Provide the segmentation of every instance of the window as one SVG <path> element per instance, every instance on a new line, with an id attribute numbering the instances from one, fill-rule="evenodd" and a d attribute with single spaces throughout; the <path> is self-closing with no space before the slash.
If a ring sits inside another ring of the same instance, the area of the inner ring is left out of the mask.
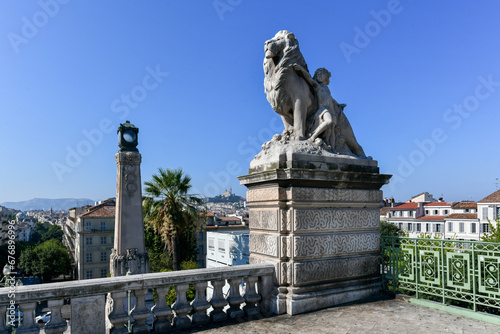
<path id="1" fill-rule="evenodd" d="M 496 217 L 494 218 L 499 218 L 500 216 L 500 207 L 496 207 Z"/>
<path id="2" fill-rule="evenodd" d="M 86 262 L 88 263 L 92 263 L 93 261 L 93 257 L 92 255 L 94 254 L 90 253 L 86 253 Z"/>
<path id="3" fill-rule="evenodd" d="M 481 224 L 482 233 L 489 233 L 489 225 L 488 223 L 485 223 Z"/>
<path id="4" fill-rule="evenodd" d="M 444 210 L 444 215 L 448 215 L 448 210 Z"/>
<path id="5" fill-rule="evenodd" d="M 417 232 L 421 232 L 421 223 L 416 223 L 416 230 Z"/>
<path id="6" fill-rule="evenodd" d="M 434 227 L 435 227 L 434 232 L 441 232 L 441 224 L 435 224 Z"/>
<path id="7" fill-rule="evenodd" d="M 93 277 L 93 271 L 91 270 L 87 270 L 86 273 L 86 279 L 92 279 Z"/>
<path id="8" fill-rule="evenodd" d="M 88 246 L 92 245 L 92 237 L 86 237 L 86 245 Z"/>
<path id="9" fill-rule="evenodd" d="M 412 231 L 412 223 L 408 223 L 408 231 Z"/>
<path id="10" fill-rule="evenodd" d="M 204 253 L 204 249 L 202 245 L 200 245 L 199 248 L 199 254 L 203 255 Z"/>
<path id="11" fill-rule="evenodd" d="M 203 240 L 203 235 L 204 233 L 203 232 L 199 232 L 199 237 L 198 238 L 199 240 Z"/>
<path id="12" fill-rule="evenodd" d="M 413 211 L 410 210 L 409 213 L 409 217 L 413 217 Z"/>
<path id="13" fill-rule="evenodd" d="M 461 222 L 459 224 L 459 231 L 460 233 L 464 233 L 464 224 L 465 223 Z"/>
<path id="14" fill-rule="evenodd" d="M 448 231 L 451 232 L 453 231 L 453 222 L 448 222 Z"/>
<path id="15" fill-rule="evenodd" d="M 224 241 L 226 240 L 218 240 L 218 251 L 221 252 L 225 252 L 225 243 Z"/>
<path id="16" fill-rule="evenodd" d="M 465 209 L 465 212 L 468 213 L 470 212 L 470 209 Z"/>
<path id="17" fill-rule="evenodd" d="M 482 211 L 483 219 L 487 219 L 488 217 L 488 209 L 487 207 L 483 207 Z"/>
<path id="18" fill-rule="evenodd" d="M 107 253 L 105 252 L 101 252 L 101 262 L 106 262 L 107 260 Z"/>
<path id="19" fill-rule="evenodd" d="M 106 222 L 101 222 L 100 225 L 101 232 L 102 231 L 106 230 Z"/>
<path id="20" fill-rule="evenodd" d="M 403 223 L 399 223 L 399 228 L 402 229 Z"/>
<path id="21" fill-rule="evenodd" d="M 212 238 L 208 238 L 208 249 L 214 251 L 215 249 L 214 243 L 214 239 Z"/>
<path id="22" fill-rule="evenodd" d="M 430 224 L 428 223 L 426 223 L 426 232 L 430 232 Z"/>
<path id="23" fill-rule="evenodd" d="M 429 210 L 425 210 L 425 214 L 428 215 L 429 214 Z"/>
<path id="24" fill-rule="evenodd" d="M 476 223 L 472 223 L 471 226 L 471 233 L 477 233 L 476 230 Z"/>
<path id="25" fill-rule="evenodd" d="M 91 231 L 91 222 L 86 221 L 85 224 L 85 231 Z"/>
<path id="26" fill-rule="evenodd" d="M 438 212 L 438 210 L 435 210 L 433 211 L 434 215 L 438 215 L 439 210 Z"/>
<path id="27" fill-rule="evenodd" d="M 101 274 L 101 278 L 103 278 L 107 277 L 107 271 L 106 269 L 102 269 L 100 270 Z"/>
<path id="28" fill-rule="evenodd" d="M 105 245 L 106 243 L 106 238 L 107 240 L 106 236 L 102 236 L 101 235 L 100 240 L 101 245 Z"/>

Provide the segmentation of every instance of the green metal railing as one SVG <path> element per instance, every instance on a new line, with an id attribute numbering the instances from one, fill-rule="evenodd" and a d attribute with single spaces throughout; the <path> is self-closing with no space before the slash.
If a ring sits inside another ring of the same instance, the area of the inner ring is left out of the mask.
<path id="1" fill-rule="evenodd" d="M 464 307 L 477 311 L 495 314 L 500 314 L 500 243 L 466 241 L 423 238 L 413 238 L 381 236 L 382 276 L 383 288 L 387 291 L 395 294 L 399 293 L 414 296 L 420 299 L 427 299 L 441 302 L 447 304 Z"/>

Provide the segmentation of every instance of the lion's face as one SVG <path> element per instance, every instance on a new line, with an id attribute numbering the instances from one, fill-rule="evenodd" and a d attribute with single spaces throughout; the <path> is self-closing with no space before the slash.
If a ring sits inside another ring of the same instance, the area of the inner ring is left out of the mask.
<path id="1" fill-rule="evenodd" d="M 279 58 L 283 55 L 283 51 L 290 45 L 294 45 L 296 40 L 293 34 L 287 31 L 283 30 L 277 33 L 273 38 L 265 42 L 265 58 L 270 58 L 279 57 Z"/>

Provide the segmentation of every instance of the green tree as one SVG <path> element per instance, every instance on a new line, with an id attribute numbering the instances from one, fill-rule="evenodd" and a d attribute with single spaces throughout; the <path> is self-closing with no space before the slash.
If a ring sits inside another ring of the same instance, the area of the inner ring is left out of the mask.
<path id="1" fill-rule="evenodd" d="M 395 225 L 394 224 L 382 221 L 380 221 L 380 234 L 386 236 L 402 236 L 403 232 L 400 228 Z"/>
<path id="2" fill-rule="evenodd" d="M 64 274 L 68 274 L 72 269 L 70 257 L 65 247 L 58 240 L 49 240 L 35 247 L 25 249 L 20 256 L 19 268 L 23 270 L 26 275 L 33 275 L 40 278 L 44 282 L 50 282 L 53 278 Z"/>
<path id="3" fill-rule="evenodd" d="M 500 218 L 496 218 L 495 221 L 496 224 L 492 224 L 490 220 L 488 220 L 489 228 L 489 233 L 485 234 L 481 237 L 482 241 L 489 242 L 500 242 Z"/>
<path id="4" fill-rule="evenodd" d="M 189 194 L 191 187 L 191 179 L 189 175 L 184 175 L 182 169 L 173 170 L 159 168 L 158 173 L 153 175 L 151 181 L 144 182 L 146 195 L 143 200 L 144 220 L 161 238 L 167 250 L 172 256 L 174 270 L 180 270 L 181 258 L 181 238 L 187 240 L 191 243 L 195 242 L 196 233 L 200 228 L 197 206 L 203 202 L 201 198 L 197 195 Z"/>

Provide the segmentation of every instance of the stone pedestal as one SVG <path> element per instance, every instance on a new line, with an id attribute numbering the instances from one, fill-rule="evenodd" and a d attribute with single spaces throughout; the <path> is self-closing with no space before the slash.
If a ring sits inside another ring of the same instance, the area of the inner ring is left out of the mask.
<path id="1" fill-rule="evenodd" d="M 141 156 L 138 152 L 128 151 L 124 152 L 120 152 L 115 155 L 117 166 L 117 180 L 115 217 L 114 248 L 110 257 L 110 271 L 112 277 L 126 275 L 129 270 L 131 274 L 149 273 L 149 259 L 145 248 L 142 203 L 141 178 L 140 173 Z"/>
<path id="2" fill-rule="evenodd" d="M 250 210 L 250 263 L 270 262 L 275 264 L 277 292 L 273 305 L 275 313 L 297 314 L 371 297 L 379 293 L 381 288 L 380 267 L 379 209 L 383 198 L 380 187 L 388 182 L 390 176 L 380 174 L 376 161 L 339 155 L 335 157 L 283 152 L 278 157 L 252 162 L 249 175 L 239 177 L 241 184 L 248 186 L 247 199 Z"/>

